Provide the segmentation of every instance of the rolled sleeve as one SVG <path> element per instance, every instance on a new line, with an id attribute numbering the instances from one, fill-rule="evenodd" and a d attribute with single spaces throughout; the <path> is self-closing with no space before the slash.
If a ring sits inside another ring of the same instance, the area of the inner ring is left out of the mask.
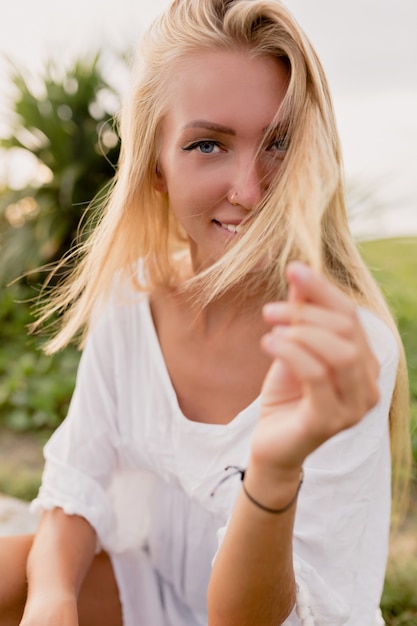
<path id="1" fill-rule="evenodd" d="M 85 518 L 95 530 L 102 545 L 108 545 L 111 541 L 114 525 L 114 515 L 108 493 L 113 474 L 118 465 L 119 436 L 116 422 L 117 400 L 110 313 L 101 318 L 90 334 L 80 361 L 75 389 L 67 417 L 53 435 L 44 448 L 45 464 L 41 487 L 38 495 L 31 505 L 31 511 L 38 515 L 42 510 L 58 507 L 63 509 L 65 513 L 79 515 Z"/>

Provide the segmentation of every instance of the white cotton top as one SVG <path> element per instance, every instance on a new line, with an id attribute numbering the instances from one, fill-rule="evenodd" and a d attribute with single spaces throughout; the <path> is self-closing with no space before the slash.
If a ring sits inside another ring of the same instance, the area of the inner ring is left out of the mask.
<path id="1" fill-rule="evenodd" d="M 39 494 L 32 504 L 32 512 L 61 506 L 66 513 L 84 516 L 96 530 L 99 543 L 111 557 L 120 593 L 125 626 L 202 626 L 207 624 L 206 593 L 212 563 L 230 517 L 240 485 L 239 475 L 231 478 L 210 495 L 224 475 L 226 465 L 246 466 L 250 455 L 251 435 L 259 415 L 259 397 L 225 426 L 189 421 L 182 413 L 163 358 L 146 295 L 131 300 L 110 303 L 92 329 L 83 352 L 69 414 L 45 447 L 45 469 Z M 293 545 L 298 607 L 285 622 L 285 626 L 375 626 L 381 623 L 379 608 L 387 556 L 390 513 L 390 460 L 388 414 L 397 369 L 398 351 L 394 337 L 385 324 L 369 311 L 360 310 L 360 316 L 381 366 L 380 380 L 381 400 L 358 425 L 333 437 L 307 458 L 304 466 L 305 478 L 298 498 Z"/>

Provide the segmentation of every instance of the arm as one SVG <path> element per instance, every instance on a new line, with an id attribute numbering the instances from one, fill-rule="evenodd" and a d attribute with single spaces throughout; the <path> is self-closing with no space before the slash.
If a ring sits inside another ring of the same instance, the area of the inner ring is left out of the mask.
<path id="1" fill-rule="evenodd" d="M 79 366 L 76 386 L 67 417 L 54 433 L 44 449 L 46 461 L 40 491 L 31 508 L 34 513 L 42 513 L 41 522 L 28 559 L 28 599 L 22 626 L 57 626 L 78 626 L 76 599 L 82 582 L 92 562 L 98 537 L 101 545 L 111 546 L 116 523 L 108 489 L 116 465 L 118 442 L 116 399 L 117 393 L 115 375 L 114 335 L 116 324 L 113 318 L 113 310 L 109 306 L 90 332 Z M 50 622 L 45 618 L 48 609 Z"/>
<path id="2" fill-rule="evenodd" d="M 293 571 L 292 536 L 295 512 L 295 505 L 283 514 L 269 514 L 256 507 L 241 490 L 238 497 L 226 535 L 215 561 L 209 587 L 209 626 L 231 626 L 237 624 L 241 626 L 272 624 L 276 626 L 284 621 L 291 611 L 295 601 L 295 583 Z M 262 469 L 250 465 L 245 476 L 245 484 L 250 494 L 255 494 L 259 501 L 273 508 L 283 508 L 293 497 L 299 485 L 299 471 L 292 475 L 283 473 L 278 481 L 272 475 L 269 482 Z"/>
<path id="3" fill-rule="evenodd" d="M 266 309 L 265 317 L 275 327 L 263 340 L 263 346 L 274 359 L 263 386 L 261 416 L 254 434 L 250 460 L 245 482 L 248 491 L 260 502 L 272 508 L 281 508 L 290 501 L 297 489 L 299 471 L 307 456 L 335 434 L 358 423 L 378 399 L 377 379 L 379 367 L 371 351 L 353 305 L 342 293 L 320 276 L 299 264 L 289 266 L 290 295 L 288 302 L 274 304 Z M 210 626 L 225 626 L 251 624 L 262 626 L 276 626 L 283 623 L 294 605 L 295 588 L 292 558 L 292 538 L 295 507 L 278 516 L 259 510 L 241 493 L 236 504 L 225 538 L 214 564 L 208 595 Z"/>
<path id="4" fill-rule="evenodd" d="M 28 594 L 26 606 L 21 626 L 60 624 L 60 626 L 78 626 L 77 607 L 77 598 L 81 585 L 94 557 L 96 538 L 94 530 L 86 520 L 76 515 L 68 516 L 59 507 L 44 513 L 28 559 L 27 571 L 28 583 Z"/>

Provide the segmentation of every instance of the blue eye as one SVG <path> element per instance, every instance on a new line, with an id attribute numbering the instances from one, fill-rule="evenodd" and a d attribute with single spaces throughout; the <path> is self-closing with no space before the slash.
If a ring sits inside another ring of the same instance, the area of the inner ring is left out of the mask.
<path id="1" fill-rule="evenodd" d="M 187 151 L 191 151 L 196 150 L 203 154 L 212 154 L 216 148 L 219 148 L 218 143 L 214 141 L 203 140 L 197 141 L 189 145 L 184 147 L 183 150 Z"/>
<path id="2" fill-rule="evenodd" d="M 287 151 L 288 147 L 288 141 L 286 137 L 276 139 L 274 142 L 273 141 L 269 147 L 269 150 L 274 149 L 278 151 L 283 152 Z"/>
<path id="3" fill-rule="evenodd" d="M 205 141 L 207 142 L 202 142 L 198 147 L 202 153 L 207 154 L 211 153 L 214 151 L 215 145 L 213 142 L 209 142 Z"/>

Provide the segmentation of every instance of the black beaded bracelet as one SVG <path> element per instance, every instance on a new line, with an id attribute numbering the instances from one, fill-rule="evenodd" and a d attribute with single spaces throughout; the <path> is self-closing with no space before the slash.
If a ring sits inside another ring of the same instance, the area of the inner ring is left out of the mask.
<path id="1" fill-rule="evenodd" d="M 296 492 L 294 496 L 288 504 L 282 508 L 278 509 L 274 509 L 266 506 L 262 504 L 253 497 L 248 491 L 246 487 L 243 479 L 244 479 L 245 472 L 242 473 L 242 487 L 245 494 L 250 501 L 259 508 L 264 511 L 273 514 L 281 514 L 287 511 L 293 506 L 296 501 L 303 482 L 304 476 L 302 467 L 300 471 L 299 483 Z"/>

